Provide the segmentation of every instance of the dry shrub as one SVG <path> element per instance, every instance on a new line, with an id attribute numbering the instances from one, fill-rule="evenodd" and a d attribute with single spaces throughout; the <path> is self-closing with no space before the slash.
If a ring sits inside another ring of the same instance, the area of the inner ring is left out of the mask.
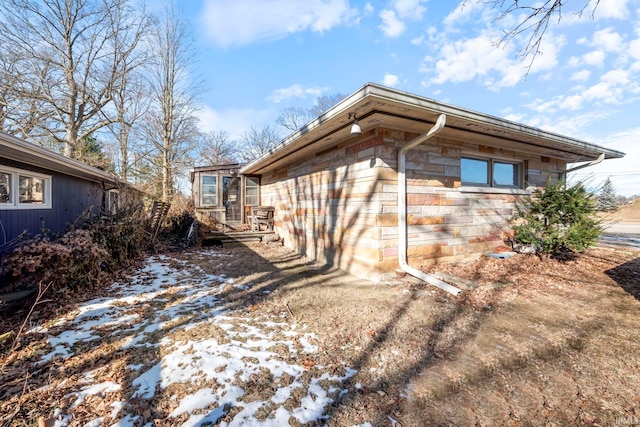
<path id="1" fill-rule="evenodd" d="M 171 205 L 164 223 L 164 233 L 173 236 L 185 236 L 194 219 L 195 207 L 193 200 L 181 194 L 176 194 L 172 200 Z"/>
<path id="2" fill-rule="evenodd" d="M 145 214 L 141 203 L 129 203 L 114 215 L 105 215 L 84 223 L 79 227 L 71 230 L 58 239 L 54 240 L 47 236 L 36 236 L 26 240 L 9 253 L 3 256 L 0 262 L 0 279 L 5 283 L 5 290 L 33 287 L 39 283 L 51 284 L 50 289 L 55 290 L 63 288 L 76 289 L 93 286 L 105 279 L 106 275 L 127 266 L 141 255 L 145 241 Z"/>
<path id="3" fill-rule="evenodd" d="M 145 243 L 145 231 L 147 215 L 141 202 L 139 203 L 130 203 L 124 207 L 115 215 L 104 216 L 99 218 L 90 224 L 85 225 L 91 232 L 94 241 L 107 250 L 109 255 L 105 261 L 105 266 L 111 271 L 116 271 L 128 265 L 133 261 L 141 256 Z"/>
<path id="4" fill-rule="evenodd" d="M 102 265 L 108 257 L 108 252 L 94 242 L 89 230 L 76 229 L 69 232 L 56 241 L 50 241 L 47 237 L 37 236 L 21 245 L 2 259 L 0 274 L 20 285 L 26 285 L 40 283 L 51 283 L 51 289 L 55 290 L 68 286 L 74 288 L 90 283 L 100 277 L 102 273 Z"/>

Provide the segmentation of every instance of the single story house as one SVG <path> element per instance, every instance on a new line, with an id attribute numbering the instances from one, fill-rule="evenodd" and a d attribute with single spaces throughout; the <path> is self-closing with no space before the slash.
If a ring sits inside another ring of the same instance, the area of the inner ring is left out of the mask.
<path id="1" fill-rule="evenodd" d="M 338 267 L 355 275 L 372 279 L 383 279 L 401 267 L 413 275 L 421 265 L 453 261 L 489 251 L 504 243 L 510 219 L 519 198 L 531 194 L 532 189 L 561 179 L 569 163 L 586 162 L 624 157 L 624 153 L 568 137 L 397 90 L 369 83 L 282 141 L 267 154 L 237 169 L 235 175 L 249 177 L 252 188 L 258 185 L 258 200 L 245 188 L 246 205 L 256 203 L 275 207 L 275 228 L 286 245 L 313 259 Z M 206 168 L 200 168 L 195 193 L 201 204 L 220 202 L 204 194 L 221 190 L 207 178 Z"/>
<path id="2" fill-rule="evenodd" d="M 25 231 L 31 235 L 41 234 L 44 228 L 56 235 L 60 235 L 67 231 L 71 225 L 84 216 L 96 215 L 102 212 L 112 212 L 116 209 L 122 182 L 116 177 L 106 172 L 61 155 L 3 132 L 0 132 L 0 247 L 10 242 Z"/>

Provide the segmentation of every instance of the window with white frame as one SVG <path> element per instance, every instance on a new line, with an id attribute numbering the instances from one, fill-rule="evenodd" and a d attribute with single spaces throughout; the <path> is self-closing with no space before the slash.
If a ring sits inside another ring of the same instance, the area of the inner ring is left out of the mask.
<path id="1" fill-rule="evenodd" d="M 106 212 L 113 215 L 117 214 L 119 209 L 119 203 L 120 205 L 119 198 L 120 194 L 118 189 L 112 189 L 107 191 L 106 198 Z"/>
<path id="2" fill-rule="evenodd" d="M 469 157 L 461 157 L 461 177 L 462 185 L 475 186 L 482 186 L 502 188 L 521 188 L 521 163 L 494 159 L 473 158 Z"/>
<path id="3" fill-rule="evenodd" d="M 259 178 L 255 177 L 247 177 L 245 181 L 245 204 L 248 206 L 255 206 L 259 205 Z"/>
<path id="4" fill-rule="evenodd" d="M 51 176 L 45 175 L 23 170 L 2 166 L 0 166 L 0 209 L 46 209 L 51 208 Z"/>
<path id="5" fill-rule="evenodd" d="M 217 175 L 201 175 L 201 206 L 217 206 L 218 195 L 217 186 Z"/>

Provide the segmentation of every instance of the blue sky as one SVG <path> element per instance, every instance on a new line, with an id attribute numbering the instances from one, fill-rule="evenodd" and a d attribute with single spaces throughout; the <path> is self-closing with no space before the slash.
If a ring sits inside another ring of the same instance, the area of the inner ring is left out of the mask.
<path id="1" fill-rule="evenodd" d="M 310 107 L 319 95 L 350 94 L 370 81 L 463 107 L 578 138 L 628 153 L 623 160 L 608 160 L 597 166 L 582 170 L 579 178 L 587 178 L 590 185 L 596 186 L 610 176 L 619 195 L 640 195 L 640 0 L 602 0 L 594 13 L 591 5 L 578 15 L 586 0 L 567 1 L 559 24 L 555 19 L 546 32 L 537 57 L 529 70 L 530 58 L 523 60 L 519 54 L 527 39 L 518 37 L 506 45 L 496 46 L 505 28 L 512 28 L 517 21 L 517 14 L 498 21 L 499 12 L 474 0 L 463 3 L 429 0 L 354 1 L 342 0 L 194 0 L 182 3 L 201 50 L 198 68 L 206 82 L 201 115 L 203 130 L 225 131 L 236 138 L 251 126 L 274 125 L 282 109 L 293 106 Z"/>

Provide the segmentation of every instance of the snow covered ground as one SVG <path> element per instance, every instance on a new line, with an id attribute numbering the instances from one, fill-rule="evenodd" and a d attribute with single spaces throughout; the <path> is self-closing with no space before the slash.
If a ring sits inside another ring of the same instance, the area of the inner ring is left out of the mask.
<path id="1" fill-rule="evenodd" d="M 232 278 L 208 274 L 194 263 L 169 256 L 150 257 L 129 282 L 112 284 L 113 296 L 88 301 L 72 314 L 31 332 L 47 333 L 49 347 L 41 353 L 37 366 L 52 363 L 69 363 L 83 354 L 106 353 L 93 356 L 94 363 L 83 362 L 83 372 L 75 371 L 72 390 L 64 382 L 50 386 L 68 389 L 54 416 L 56 427 L 73 425 L 96 426 L 151 426 L 161 418 L 168 425 L 195 426 L 216 424 L 223 426 L 274 426 L 325 420 L 328 407 L 348 391 L 346 383 L 357 373 L 339 360 L 328 367 L 311 362 L 313 354 L 319 351 L 315 335 L 307 330 L 304 324 L 289 323 L 276 315 L 254 315 L 249 308 L 234 303 L 227 297 L 234 291 L 251 290 L 251 285 L 236 285 Z M 224 263 L 226 255 L 210 250 L 204 250 L 193 257 L 206 257 L 213 263 Z M 113 365 L 116 359 L 121 367 Z"/>

